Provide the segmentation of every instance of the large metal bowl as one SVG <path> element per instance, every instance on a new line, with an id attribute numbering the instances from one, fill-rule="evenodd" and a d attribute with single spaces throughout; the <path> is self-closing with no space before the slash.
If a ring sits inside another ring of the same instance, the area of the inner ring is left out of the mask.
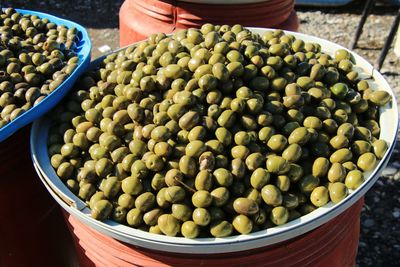
<path id="1" fill-rule="evenodd" d="M 31 133 L 31 153 L 34 165 L 45 186 L 60 205 L 68 212 L 79 220 L 102 233 L 121 241 L 155 250 L 184 253 L 199 254 L 208 254 L 241 251 L 266 246 L 293 238 L 314 229 L 335 217 L 350 207 L 366 193 L 376 181 L 387 164 L 395 144 L 398 125 L 398 111 L 395 96 L 390 87 L 381 74 L 377 71 L 363 58 L 353 53 L 358 71 L 365 77 L 374 77 L 371 81 L 371 88 L 388 91 L 392 97 L 392 101 L 380 109 L 380 117 L 381 133 L 380 138 L 388 142 L 389 148 L 374 170 L 365 174 L 366 181 L 356 190 L 350 193 L 344 200 L 337 204 L 331 202 L 324 206 L 308 214 L 286 224 L 246 235 L 241 235 L 222 238 L 209 238 L 187 239 L 179 237 L 171 237 L 153 234 L 135 229 L 109 220 L 101 222 L 90 217 L 90 210 L 85 203 L 69 191 L 56 174 L 50 163 L 46 144 L 50 122 L 48 118 L 44 118 L 34 123 Z M 289 32 L 296 37 L 308 42 L 317 42 L 321 44 L 323 51 L 332 54 L 343 47 L 328 41 L 308 35 L 293 32 Z M 252 32 L 262 33 L 270 29 L 251 28 Z M 101 58 L 92 63 L 92 68 L 100 63 Z"/>

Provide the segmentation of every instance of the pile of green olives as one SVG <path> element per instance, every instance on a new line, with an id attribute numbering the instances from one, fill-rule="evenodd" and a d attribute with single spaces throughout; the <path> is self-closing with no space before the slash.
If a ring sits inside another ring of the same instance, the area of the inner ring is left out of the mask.
<path id="1" fill-rule="evenodd" d="M 330 202 L 338 203 L 364 182 L 364 173 L 373 170 L 388 148 L 386 141 L 380 140 L 379 106 L 386 105 L 392 98 L 386 91 L 373 91 L 368 81 L 361 78 L 353 68 L 354 60 L 347 50 L 338 50 L 333 56 L 323 53 L 319 44 L 305 42 L 279 30 L 267 31 L 260 36 L 239 25 L 230 26 L 205 24 L 199 29 L 181 30 L 169 36 L 161 33 L 151 35 L 148 39 L 105 57 L 100 66 L 82 77 L 69 97 L 55 111 L 48 139 L 49 156 L 56 173 L 71 191 L 85 201 L 91 209 L 93 219 L 110 220 L 152 233 L 190 238 L 207 237 L 223 237 L 254 232 L 286 223 Z"/>
<path id="2" fill-rule="evenodd" d="M 12 8 L 8 8 L 3 10 L 0 9 L 0 128 L 16 118 L 40 102 L 49 94 L 57 88 L 73 71 L 77 67 L 79 60 L 74 50 L 79 39 L 77 28 L 68 28 L 62 25 L 57 25 L 46 18 L 40 18 L 35 15 L 22 14 L 16 11 Z"/>

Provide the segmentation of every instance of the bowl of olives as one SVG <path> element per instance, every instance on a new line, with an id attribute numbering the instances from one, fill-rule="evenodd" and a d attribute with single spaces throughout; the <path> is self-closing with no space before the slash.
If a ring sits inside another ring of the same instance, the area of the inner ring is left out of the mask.
<path id="1" fill-rule="evenodd" d="M 65 96 L 76 80 L 89 64 L 90 60 L 91 42 L 85 29 L 79 24 L 47 14 L 33 11 L 8 8 L 0 9 L 0 123 L 0 141 L 3 141 L 24 126 L 39 118 L 52 108 Z"/>
<path id="2" fill-rule="evenodd" d="M 199 29 L 180 30 L 170 35 L 154 34 L 147 39 L 97 59 L 75 85 L 69 96 L 47 116 L 34 123 L 31 135 L 31 152 L 35 168 L 48 190 L 67 212 L 100 232 L 122 241 L 139 246 L 164 251 L 199 254 L 233 252 L 266 246 L 296 237 L 329 221 L 357 202 L 375 182 L 388 161 L 394 147 L 398 125 L 398 114 L 395 96 L 382 75 L 360 56 L 334 43 L 304 34 L 279 30 L 205 24 Z"/>

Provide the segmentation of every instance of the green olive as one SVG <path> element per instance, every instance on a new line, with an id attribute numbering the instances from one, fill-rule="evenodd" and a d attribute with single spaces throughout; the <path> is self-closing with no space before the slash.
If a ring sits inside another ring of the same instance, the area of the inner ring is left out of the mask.
<path id="1" fill-rule="evenodd" d="M 327 175 L 328 180 L 333 183 L 336 182 L 342 182 L 344 179 L 346 175 L 346 171 L 345 167 L 341 164 L 336 162 L 337 163 L 333 163 L 328 172 Z"/>
<path id="2" fill-rule="evenodd" d="M 142 191 L 143 190 L 143 186 L 141 182 L 137 177 L 130 176 L 121 181 L 121 188 L 124 193 L 131 195 L 139 195 Z"/>
<path id="3" fill-rule="evenodd" d="M 217 168 L 213 173 L 214 178 L 216 183 L 221 186 L 227 187 L 231 185 L 233 181 L 233 177 L 231 173 L 226 169 L 222 168 Z"/>
<path id="4" fill-rule="evenodd" d="M 339 61 L 345 59 L 350 59 L 351 57 L 351 55 L 347 50 L 343 49 L 339 49 L 335 52 L 334 56 L 337 61 Z"/>
<path id="5" fill-rule="evenodd" d="M 192 210 L 189 206 L 184 204 L 180 204 L 176 203 L 177 204 L 172 204 L 171 208 L 172 214 L 175 218 L 179 220 L 184 222 L 190 220 L 190 219 L 192 216 Z"/>
<path id="6" fill-rule="evenodd" d="M 351 170 L 353 171 L 349 171 L 345 179 L 345 183 L 346 187 L 352 190 L 354 190 L 358 188 L 364 181 L 363 173 L 361 171 L 357 170 Z"/>
<path id="7" fill-rule="evenodd" d="M 273 208 L 270 214 L 270 220 L 276 225 L 280 225 L 284 224 L 288 221 L 289 215 L 287 208 L 281 206 Z"/>
<path id="8" fill-rule="evenodd" d="M 109 199 L 113 199 L 119 192 L 121 188 L 121 183 L 118 179 L 118 178 L 114 176 L 110 176 L 104 181 L 104 185 L 102 190 L 107 198 Z"/>
<path id="9" fill-rule="evenodd" d="M 121 194 L 118 199 L 118 205 L 127 209 L 130 209 L 134 207 L 134 203 L 135 201 L 134 197 L 133 197 L 129 194 L 123 193 L 125 194 Z"/>
<path id="10" fill-rule="evenodd" d="M 234 177 L 240 179 L 244 177 L 246 173 L 246 165 L 244 161 L 240 159 L 233 159 L 231 162 L 230 167 L 230 171 Z M 249 157 L 245 160 L 249 159 Z"/>
<path id="11" fill-rule="evenodd" d="M 283 196 L 283 200 L 282 205 L 288 209 L 290 210 L 298 207 L 299 203 L 299 197 L 297 195 L 290 193 L 285 193 Z"/>
<path id="12" fill-rule="evenodd" d="M 180 230 L 183 236 L 187 238 L 197 238 L 200 233 L 200 229 L 198 225 L 195 222 L 191 221 L 185 221 L 182 225 Z"/>
<path id="13" fill-rule="evenodd" d="M 211 193 L 213 205 L 217 207 L 221 207 L 225 205 L 229 199 L 230 194 L 228 189 L 225 187 L 218 187 L 211 191 Z"/>
<path id="14" fill-rule="evenodd" d="M 135 161 L 134 161 L 131 167 L 131 172 L 133 177 L 141 178 L 145 178 L 147 176 L 148 172 L 148 168 L 147 168 L 145 163 L 141 160 L 137 160 Z"/>
<path id="15" fill-rule="evenodd" d="M 232 127 L 235 121 L 235 114 L 233 111 L 229 110 L 224 110 L 226 111 L 223 111 L 219 117 L 218 116 L 217 123 L 222 127 L 228 128 Z"/>
<path id="16" fill-rule="evenodd" d="M 153 154 L 154 155 L 150 155 L 145 162 L 147 169 L 151 170 L 152 171 L 158 171 L 162 170 L 163 166 L 164 166 L 164 162 L 162 158 L 160 156 Z"/>
<path id="17" fill-rule="evenodd" d="M 264 163 L 265 159 L 262 155 L 261 153 L 257 152 L 250 154 L 246 159 L 245 161 L 247 169 L 250 171 L 253 171 L 259 167 L 261 167 Z"/>
<path id="18" fill-rule="evenodd" d="M 143 214 L 143 222 L 148 225 L 153 226 L 157 224 L 158 220 L 158 219 L 163 213 L 161 209 L 153 209 Z"/>
<path id="19" fill-rule="evenodd" d="M 211 218 L 210 214 L 206 209 L 202 208 L 196 208 L 193 212 L 192 216 L 193 222 L 197 225 L 202 226 L 206 226 L 211 222 Z"/>
<path id="20" fill-rule="evenodd" d="M 329 160 L 323 157 L 320 157 L 316 159 L 315 160 L 312 167 L 312 175 L 316 177 L 322 178 L 323 177 L 328 173 L 329 165 L 330 165 Z"/>
<path id="21" fill-rule="evenodd" d="M 194 177 L 196 174 L 196 162 L 193 158 L 186 155 L 182 157 L 181 157 L 179 161 L 179 168 L 182 173 L 190 177 Z"/>
<path id="22" fill-rule="evenodd" d="M 294 129 L 292 133 L 289 135 L 288 139 L 288 143 L 291 144 L 297 144 L 301 145 L 301 146 L 305 144 L 309 141 L 310 137 L 309 133 L 305 127 L 300 127 L 295 129 Z"/>
<path id="23" fill-rule="evenodd" d="M 172 187 L 168 187 L 165 191 L 165 200 L 166 200 L 172 203 L 177 203 L 181 201 L 185 198 L 185 191 L 182 187 L 178 186 L 170 186 Z"/>
<path id="24" fill-rule="evenodd" d="M 368 152 L 361 155 L 360 156 L 357 161 L 357 167 L 364 171 L 370 171 L 374 169 L 376 165 L 376 158 L 375 154 L 371 153 L 372 152 Z"/>
<path id="25" fill-rule="evenodd" d="M 334 152 L 330 157 L 330 162 L 333 163 L 340 162 L 338 163 L 343 163 L 352 159 L 352 152 L 347 148 L 343 148 Z"/>
<path id="26" fill-rule="evenodd" d="M 168 128 L 164 126 L 156 126 L 151 132 L 151 139 L 155 140 L 157 142 L 167 141 L 168 140 L 170 136 L 170 132 Z"/>
<path id="27" fill-rule="evenodd" d="M 354 137 L 361 140 L 370 141 L 372 138 L 372 134 L 370 130 L 368 128 L 359 126 L 355 128 Z"/>
<path id="28" fill-rule="evenodd" d="M 192 141 L 186 146 L 185 151 L 186 155 L 190 157 L 194 157 L 197 158 L 206 150 L 206 146 L 203 142 L 199 140 L 194 140 L 196 141 Z"/>
<path id="29" fill-rule="evenodd" d="M 300 190 L 305 193 L 311 193 L 320 183 L 320 179 L 310 174 L 301 178 L 298 185 Z"/>
<path id="30" fill-rule="evenodd" d="M 159 216 L 157 221 L 157 225 L 159 226 L 162 233 L 168 236 L 175 236 L 179 233 L 181 226 L 179 222 L 176 218 L 169 214 L 164 214 L 160 216 Z"/>
<path id="31" fill-rule="evenodd" d="M 329 186 L 329 196 L 332 202 L 337 203 L 344 199 L 347 196 L 348 192 L 346 185 L 340 182 L 335 182 Z"/>
<path id="32" fill-rule="evenodd" d="M 344 135 L 336 135 L 329 141 L 330 145 L 335 149 L 339 149 L 348 147 L 349 143 L 349 139 Z"/>
<path id="33" fill-rule="evenodd" d="M 330 89 L 333 94 L 339 98 L 344 98 L 347 94 L 349 90 L 348 86 L 344 83 L 335 83 Z"/>
<path id="34" fill-rule="evenodd" d="M 386 141 L 382 140 L 376 140 L 372 145 L 373 152 L 378 159 L 382 159 L 384 156 L 388 148 Z"/>
<path id="35" fill-rule="evenodd" d="M 86 183 L 81 186 L 80 187 L 78 195 L 81 199 L 86 200 L 90 200 L 91 196 L 92 197 L 96 190 L 93 184 L 89 183 Z"/>
<path id="36" fill-rule="evenodd" d="M 101 191 L 99 191 L 97 192 L 91 196 L 89 203 L 89 207 L 93 210 L 94 207 L 97 202 L 101 200 L 106 199 L 106 198 L 103 192 Z"/>
<path id="37" fill-rule="evenodd" d="M 189 130 L 196 126 L 200 119 L 199 115 L 197 112 L 193 111 L 190 111 L 186 113 L 179 119 L 179 125 L 182 129 Z"/>
<path id="38" fill-rule="evenodd" d="M 219 221 L 213 222 L 210 226 L 210 232 L 212 236 L 220 238 L 225 237 L 231 235 L 233 231 L 233 227 L 232 224 L 225 220 L 221 221 Z"/>
<path id="39" fill-rule="evenodd" d="M 216 138 L 224 145 L 226 146 L 230 144 L 231 144 L 233 137 L 232 139 L 232 135 L 226 128 L 220 127 L 216 129 L 215 134 Z"/>
<path id="40" fill-rule="evenodd" d="M 183 179 L 183 175 L 182 172 L 177 169 L 171 168 L 165 175 L 165 181 L 166 185 L 171 186 L 173 186 L 180 185 Z"/>
<path id="41" fill-rule="evenodd" d="M 359 155 L 369 152 L 370 152 L 371 148 L 371 144 L 369 142 L 362 140 L 357 140 L 351 145 L 351 149 L 354 154 L 358 156 Z"/>
<path id="42" fill-rule="evenodd" d="M 259 208 L 256 202 L 255 201 L 248 198 L 238 198 L 233 202 L 233 206 L 234 210 L 239 214 L 242 214 L 247 216 L 256 214 L 258 212 Z"/>
<path id="43" fill-rule="evenodd" d="M 310 198 L 312 204 L 318 207 L 319 207 L 323 206 L 329 202 L 329 192 L 327 188 L 323 186 L 318 186 L 320 187 L 316 187 L 311 193 Z"/>
<path id="44" fill-rule="evenodd" d="M 274 135 L 272 135 L 269 139 L 267 143 L 267 146 L 273 151 L 282 151 L 286 146 L 288 141 L 286 137 L 282 135 L 278 134 Z"/>
<path id="45" fill-rule="evenodd" d="M 355 129 L 353 125 L 349 123 L 345 123 L 341 125 L 340 125 L 338 129 L 337 130 L 337 135 L 343 135 L 350 139 L 353 137 Z"/>
<path id="46" fill-rule="evenodd" d="M 379 106 L 383 106 L 390 102 L 391 98 L 390 94 L 388 92 L 384 91 L 375 91 L 369 96 L 368 100 L 375 104 Z"/>
<path id="47" fill-rule="evenodd" d="M 241 214 L 241 215 L 236 216 L 233 220 L 232 224 L 234 229 L 241 234 L 248 234 L 252 231 L 253 227 L 253 223 L 251 219 L 250 218 L 246 216 Z"/>
<path id="48" fill-rule="evenodd" d="M 148 211 L 152 208 L 154 207 L 156 199 L 154 195 L 150 192 L 146 192 L 141 194 L 136 198 L 135 203 L 135 207 L 141 211 L 144 212 Z"/>
<path id="49" fill-rule="evenodd" d="M 235 159 L 240 159 L 245 160 L 248 156 L 250 152 L 250 151 L 247 147 L 242 145 L 240 145 L 232 147 L 231 152 L 231 156 Z"/>
<path id="50" fill-rule="evenodd" d="M 91 213 L 92 218 L 99 220 L 102 220 L 100 221 L 107 219 L 110 215 L 112 211 L 112 205 L 110 201 L 104 199 L 96 202 L 93 207 Z"/>
<path id="51" fill-rule="evenodd" d="M 258 169 L 254 170 L 250 178 L 250 182 L 252 187 L 259 190 L 263 188 L 268 183 L 270 179 L 270 175 L 268 171 L 262 168 L 256 168 Z"/>
<path id="52" fill-rule="evenodd" d="M 212 201 L 212 196 L 208 191 L 202 190 L 198 190 L 200 191 L 196 191 L 192 196 L 192 202 L 195 207 L 200 208 L 205 208 L 211 205 Z"/>
<path id="53" fill-rule="evenodd" d="M 267 126 L 268 127 L 265 127 L 261 128 L 258 134 L 258 136 L 259 140 L 264 142 L 268 142 L 271 137 L 275 134 L 275 129 Z M 244 145 L 248 144 L 250 141 L 250 139 L 248 139 L 249 141 L 245 143 L 243 141 L 242 144 Z M 235 143 L 236 141 L 236 135 L 239 134 L 241 132 L 237 132 L 239 133 L 235 134 Z M 245 138 L 244 136 L 243 138 Z M 247 133 L 246 134 L 247 136 Z"/>
<path id="54" fill-rule="evenodd" d="M 275 185 L 268 184 L 263 187 L 261 191 L 261 195 L 264 201 L 267 205 L 274 206 L 278 206 L 282 204 L 282 194 L 278 187 L 274 186 Z"/>
<path id="55" fill-rule="evenodd" d="M 291 144 L 288 146 L 286 148 L 282 153 L 282 157 L 288 161 L 292 163 L 297 162 L 300 158 L 302 154 L 302 151 L 301 146 L 296 143 L 292 144 Z"/>
<path id="56" fill-rule="evenodd" d="M 287 160 L 282 157 L 278 156 L 271 156 L 273 157 L 268 158 L 266 164 L 267 170 L 272 173 L 279 174 L 284 174 L 288 172 L 290 167 L 290 166 Z"/>

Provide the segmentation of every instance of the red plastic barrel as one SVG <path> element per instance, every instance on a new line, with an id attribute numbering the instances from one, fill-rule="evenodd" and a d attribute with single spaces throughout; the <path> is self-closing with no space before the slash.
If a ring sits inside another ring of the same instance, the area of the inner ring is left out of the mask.
<path id="1" fill-rule="evenodd" d="M 81 267 L 106 266 L 145 266 L 149 267 L 172 266 L 216 266 L 220 267 L 243 266 L 302 266 L 325 267 L 354 267 L 359 239 L 360 221 L 360 213 L 364 201 L 362 199 L 336 218 L 314 230 L 296 238 L 274 245 L 248 251 L 221 254 L 203 255 L 180 254 L 155 251 L 136 247 L 116 240 L 106 236 L 90 228 L 73 217 L 65 213 L 71 231 L 75 239 L 75 243 L 79 255 Z"/>
<path id="2" fill-rule="evenodd" d="M 294 0 L 271 0 L 258 3 L 234 5 L 221 5 L 199 4 L 189 3 L 178 1 L 138 0 L 126 0 L 121 7 L 119 15 L 120 23 L 120 46 L 122 47 L 137 41 L 145 39 L 151 34 L 161 32 L 170 33 L 177 29 L 184 29 L 192 27 L 200 27 L 203 23 L 223 24 L 227 24 L 231 25 L 238 24 L 251 27 L 266 27 L 277 28 L 295 31 L 299 28 L 298 18 L 294 10 Z"/>
<path id="3" fill-rule="evenodd" d="M 0 266 L 14 267 L 27 266 L 69 266 L 75 261 L 73 247 L 73 242 L 63 219 L 59 206 L 50 196 L 40 181 L 33 167 L 30 156 L 29 137 L 30 127 L 25 127 L 5 141 L 0 144 L 0 212 L 1 216 L 0 225 Z"/>

